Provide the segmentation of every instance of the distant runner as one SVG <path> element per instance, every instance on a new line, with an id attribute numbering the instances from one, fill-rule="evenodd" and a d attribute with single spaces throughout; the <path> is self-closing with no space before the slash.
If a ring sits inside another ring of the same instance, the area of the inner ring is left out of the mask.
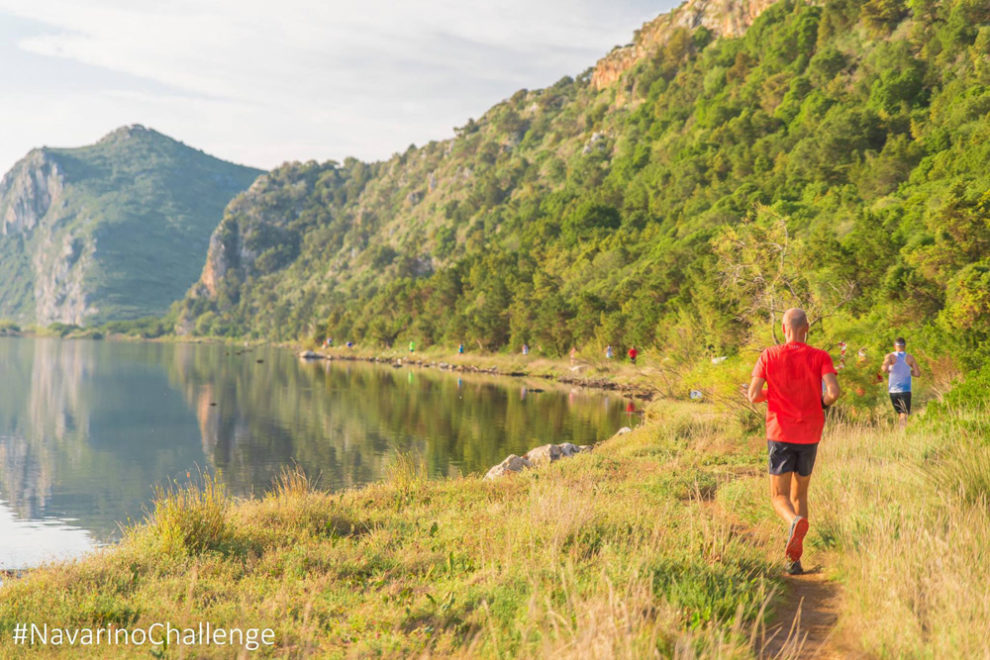
<path id="1" fill-rule="evenodd" d="M 804 310 L 792 308 L 784 314 L 782 326 L 786 343 L 765 349 L 754 367 L 747 397 L 753 403 L 767 402 L 766 427 L 772 508 L 791 526 L 785 550 L 788 574 L 803 574 L 800 559 L 803 553 L 803 540 L 808 530 L 808 489 L 825 420 L 823 410 L 838 399 L 840 391 L 832 359 L 827 352 L 810 346 L 805 343 L 810 328 Z M 822 394 L 822 382 L 826 390 Z"/>
<path id="2" fill-rule="evenodd" d="M 882 367 L 882 371 L 889 374 L 888 390 L 893 408 L 898 415 L 900 424 L 904 427 L 911 412 L 911 401 L 912 377 L 921 377 L 920 369 L 914 357 L 905 352 L 906 341 L 902 336 L 894 341 L 894 352 L 887 354 Z"/>
<path id="3" fill-rule="evenodd" d="M 628 356 L 632 364 L 635 364 L 638 353 L 637 349 L 635 347 L 631 347 L 628 351 Z"/>

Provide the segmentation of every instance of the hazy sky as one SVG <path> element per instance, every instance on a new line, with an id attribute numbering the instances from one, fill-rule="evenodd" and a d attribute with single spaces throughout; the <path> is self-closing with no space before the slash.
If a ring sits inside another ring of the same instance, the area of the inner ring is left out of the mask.
<path id="1" fill-rule="evenodd" d="M 219 157 L 268 169 L 288 160 L 360 158 L 381 159 L 412 144 L 450 137 L 453 129 L 521 88 L 539 88 L 586 69 L 617 44 L 628 43 L 639 25 L 679 4 L 678 0 L 490 0 L 486 2 L 458 0 L 277 0 L 0 0 L 0 175 L 34 146 L 84 146 L 123 124 L 142 123 Z"/>

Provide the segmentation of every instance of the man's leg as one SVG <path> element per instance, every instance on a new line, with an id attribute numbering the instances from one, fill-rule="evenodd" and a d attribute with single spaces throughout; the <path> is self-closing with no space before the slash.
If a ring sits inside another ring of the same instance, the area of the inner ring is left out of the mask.
<path id="1" fill-rule="evenodd" d="M 790 486 L 790 500 L 795 514 L 808 519 L 808 491 L 811 475 L 806 476 L 802 476 L 797 472 L 792 472 L 793 477 Z"/>
<path id="2" fill-rule="evenodd" d="M 890 396 L 893 407 L 898 416 L 898 421 L 901 428 L 905 427 L 907 423 L 910 410 L 910 394 L 900 393 L 891 393 Z"/>
<path id="3" fill-rule="evenodd" d="M 771 501 L 774 509 L 777 513 L 786 523 L 791 524 L 796 515 L 800 515 L 795 509 L 795 505 L 791 498 L 792 488 L 792 481 L 797 475 L 793 472 L 787 472 L 778 475 L 776 474 L 770 474 L 770 481 Z M 805 507 L 807 489 L 805 487 Z"/>

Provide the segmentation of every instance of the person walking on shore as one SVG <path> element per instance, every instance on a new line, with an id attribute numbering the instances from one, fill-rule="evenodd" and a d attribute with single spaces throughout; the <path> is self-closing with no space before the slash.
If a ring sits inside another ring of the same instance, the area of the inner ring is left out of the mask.
<path id="1" fill-rule="evenodd" d="M 788 572 L 795 575 L 803 572 L 800 562 L 803 551 L 803 540 L 808 531 L 808 490 L 825 419 L 823 410 L 838 399 L 840 391 L 832 359 L 826 351 L 814 348 L 805 343 L 809 329 L 806 312 L 793 307 L 784 314 L 782 325 L 786 343 L 770 347 L 763 351 L 754 368 L 747 394 L 752 403 L 767 402 L 766 425 L 771 502 L 775 511 L 790 526 L 785 551 Z M 826 390 L 822 394 L 822 381 Z"/>
<path id="2" fill-rule="evenodd" d="M 920 377 L 920 369 L 915 359 L 912 355 L 905 352 L 906 340 L 902 337 L 898 337 L 894 343 L 894 351 L 886 355 L 881 370 L 889 375 L 888 384 L 888 391 L 892 405 L 899 418 L 900 426 L 905 426 L 911 410 L 912 377 Z"/>

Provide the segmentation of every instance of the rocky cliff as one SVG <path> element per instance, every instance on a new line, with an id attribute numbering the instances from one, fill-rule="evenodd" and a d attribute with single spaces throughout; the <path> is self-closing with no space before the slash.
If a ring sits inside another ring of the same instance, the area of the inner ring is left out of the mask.
<path id="1" fill-rule="evenodd" d="M 92 146 L 70 149 L 41 148 L 31 151 L 0 180 L 0 318 L 45 325 L 55 322 L 79 325 L 160 314 L 194 282 L 207 250 L 209 236 L 222 215 L 222 209 L 235 194 L 248 187 L 261 171 L 221 161 L 143 126 L 128 126 L 114 131 Z"/>
<path id="2" fill-rule="evenodd" d="M 628 70 L 638 62 L 657 53 L 681 28 L 691 30 L 702 26 L 718 36 L 736 37 L 741 35 L 766 8 L 778 0 L 686 0 L 681 6 L 667 14 L 663 14 L 645 24 L 636 33 L 633 43 L 613 50 L 596 64 L 591 79 L 595 89 L 602 89 L 613 84 Z"/>

